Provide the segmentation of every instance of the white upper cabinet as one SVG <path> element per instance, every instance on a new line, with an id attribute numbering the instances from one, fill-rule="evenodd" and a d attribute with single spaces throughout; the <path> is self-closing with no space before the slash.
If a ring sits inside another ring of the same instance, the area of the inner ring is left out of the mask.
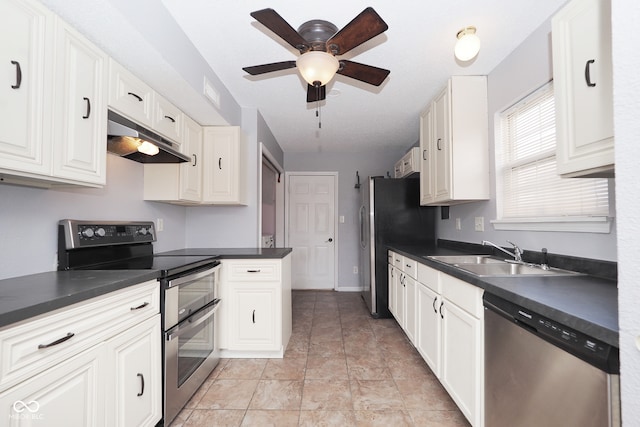
<path id="1" fill-rule="evenodd" d="M 559 174 L 569 177 L 612 177 L 614 170 L 613 95 L 611 44 L 611 7 L 610 0 L 573 0 L 552 18 L 553 67 L 556 111 L 557 155 L 557 170 Z"/>
<path id="2" fill-rule="evenodd" d="M 421 205 L 447 205 L 489 199 L 489 166 L 487 85 L 486 76 L 454 76 L 449 79 L 447 87 L 427 106 L 421 115 L 420 143 L 421 157 Z"/>
<path id="3" fill-rule="evenodd" d="M 64 22 L 58 19 L 56 31 L 56 60 L 54 94 L 53 153 L 54 176 L 100 185 L 104 185 L 106 181 L 106 81 L 107 56 Z"/>
<path id="4" fill-rule="evenodd" d="M 183 132 L 182 132 L 184 117 L 184 113 L 164 98 L 156 93 L 155 96 L 155 103 L 153 113 L 153 118 L 152 129 L 162 135 L 177 143 L 182 144 Z"/>
<path id="5" fill-rule="evenodd" d="M 101 186 L 105 184 L 106 154 L 106 115 L 105 78 L 106 56 L 98 49 L 54 14 L 36 2 L 29 0 L 3 0 L 0 4 L 0 118 L 0 173 L 3 182 L 17 182 L 28 185 L 49 186 L 57 183 L 90 186 Z"/>
<path id="6" fill-rule="evenodd" d="M 139 124 L 144 125 L 152 129 L 153 122 L 154 92 L 150 87 L 111 58 L 109 61 L 109 93 L 108 102 L 109 108 L 118 112 Z"/>
<path id="7" fill-rule="evenodd" d="M 203 184 L 203 202 L 211 204 L 246 205 L 246 172 L 245 168 L 246 160 L 246 151 L 245 144 L 240 127 L 234 126 L 217 126 L 204 128 L 203 155 L 204 159 Z"/>
<path id="8" fill-rule="evenodd" d="M 50 149 L 43 141 L 48 137 L 51 121 L 50 92 L 52 88 L 51 50 L 50 45 L 53 32 L 54 15 L 38 3 L 19 0 L 3 0 L 0 4 L 0 173 L 7 170 L 29 172 L 39 174 L 48 174 L 51 168 Z"/>

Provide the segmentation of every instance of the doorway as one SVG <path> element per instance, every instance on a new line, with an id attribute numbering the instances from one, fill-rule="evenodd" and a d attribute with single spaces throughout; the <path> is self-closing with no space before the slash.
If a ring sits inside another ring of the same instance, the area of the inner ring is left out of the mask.
<path id="1" fill-rule="evenodd" d="M 259 216 L 259 246 L 264 248 L 275 247 L 280 248 L 284 247 L 284 239 L 285 217 L 283 168 L 261 142 L 261 159 L 259 177 L 260 199 L 259 205 L 260 209 Z"/>
<path id="2" fill-rule="evenodd" d="M 287 173 L 287 203 L 286 214 L 287 240 L 285 244 L 293 249 L 292 258 L 292 289 L 336 289 L 337 243 L 337 173 L 333 172 L 307 173 L 303 172 Z"/>

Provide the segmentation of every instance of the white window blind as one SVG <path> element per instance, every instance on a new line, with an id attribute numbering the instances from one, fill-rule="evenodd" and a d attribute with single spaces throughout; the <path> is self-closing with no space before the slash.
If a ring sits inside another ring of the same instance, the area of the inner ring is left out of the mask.
<path id="1" fill-rule="evenodd" d="M 502 186 L 499 214 L 499 220 L 524 219 L 530 221 L 567 220 L 598 216 L 603 218 L 609 214 L 608 179 L 578 178 L 560 178 L 556 172 L 555 148 L 556 144 L 553 83 L 549 83 L 500 114 L 501 157 L 496 163 Z"/>

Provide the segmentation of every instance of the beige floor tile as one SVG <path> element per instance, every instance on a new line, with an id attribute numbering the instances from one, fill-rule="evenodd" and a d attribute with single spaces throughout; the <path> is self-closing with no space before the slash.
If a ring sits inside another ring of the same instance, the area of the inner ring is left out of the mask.
<path id="1" fill-rule="evenodd" d="M 355 411 L 306 411 L 302 410 L 300 413 L 299 427 L 356 427 Z"/>
<path id="2" fill-rule="evenodd" d="M 340 340 L 320 342 L 311 342 L 309 346 L 308 356 L 327 357 L 344 357 L 345 353 L 343 343 L 341 339 Z"/>
<path id="3" fill-rule="evenodd" d="M 470 427 L 469 423 L 459 410 L 447 411 L 435 411 L 411 410 L 409 412 L 413 420 L 414 425 L 417 427 Z"/>
<path id="4" fill-rule="evenodd" d="M 387 367 L 349 367 L 348 370 L 349 376 L 349 380 L 392 380 L 393 378 L 390 371 Z"/>
<path id="5" fill-rule="evenodd" d="M 252 427 L 294 427 L 298 426 L 299 415 L 299 411 L 277 410 L 248 410 L 242 422 L 241 426 Z"/>
<path id="6" fill-rule="evenodd" d="M 249 405 L 249 409 L 278 410 L 299 410 L 301 402 L 303 381 L 289 380 L 260 380 Z"/>
<path id="7" fill-rule="evenodd" d="M 181 411 L 178 414 L 175 418 L 170 424 L 169 426 L 172 427 L 181 427 L 185 426 L 185 423 L 193 411 L 193 409 L 187 408 L 186 408 Z"/>
<path id="8" fill-rule="evenodd" d="M 262 379 L 289 380 L 304 380 L 307 361 L 307 357 L 287 357 L 289 358 L 277 359 L 269 359 L 267 362 L 262 375 Z"/>
<path id="9" fill-rule="evenodd" d="M 220 427 L 239 427 L 245 414 L 245 410 L 201 410 L 195 409 L 184 425 L 184 427 L 209 427 L 213 426 Z"/>
<path id="10" fill-rule="evenodd" d="M 395 382 L 407 409 L 443 411 L 451 411 L 456 410 L 456 406 L 437 378 L 433 377 L 429 379 L 396 379 Z"/>
<path id="11" fill-rule="evenodd" d="M 325 357 L 309 356 L 307 360 L 306 374 L 305 379 L 340 379 L 344 380 L 347 376 L 347 365 L 344 357 Z"/>
<path id="12" fill-rule="evenodd" d="M 404 404 L 401 396 L 393 380 L 354 380 L 350 382 L 354 409 L 370 411 L 375 410 L 400 410 L 404 409 Z"/>
<path id="13" fill-rule="evenodd" d="M 304 384 L 301 410 L 352 410 L 353 408 L 349 382 L 345 380 L 305 380 Z"/>
<path id="14" fill-rule="evenodd" d="M 366 427 L 410 427 L 414 425 L 408 412 L 403 410 L 374 410 L 370 411 L 355 411 L 357 426 Z"/>
<path id="15" fill-rule="evenodd" d="M 267 359 L 231 359 L 221 371 L 217 378 L 220 379 L 260 379 L 267 363 Z"/>
<path id="16" fill-rule="evenodd" d="M 198 403 L 195 409 L 247 409 L 249 404 L 258 384 L 258 380 L 218 379 L 211 386 Z"/>

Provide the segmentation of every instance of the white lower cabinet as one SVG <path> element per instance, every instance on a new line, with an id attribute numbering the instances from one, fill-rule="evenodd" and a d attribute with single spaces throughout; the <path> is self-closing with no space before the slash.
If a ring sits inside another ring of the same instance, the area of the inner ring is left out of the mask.
<path id="1" fill-rule="evenodd" d="M 71 427 L 98 426 L 153 426 L 162 418 L 161 343 L 159 304 L 159 283 L 154 280 L 101 296 L 0 330 L 0 343 L 2 362 L 0 370 L 0 417 L 11 425 L 34 425 L 42 421 L 42 425 Z"/>
<path id="2" fill-rule="evenodd" d="M 398 308 L 393 315 L 430 368 L 443 385 L 466 418 L 475 427 L 483 425 L 483 370 L 484 362 L 482 289 L 404 257 L 403 264 L 410 271 L 416 271 L 417 280 L 406 273 L 399 273 L 401 279 L 396 287 L 390 280 L 390 291 L 401 299 L 397 304 Z"/>
<path id="3" fill-rule="evenodd" d="M 115 375 L 110 379 L 106 379 L 110 385 L 107 400 L 106 426 L 154 426 L 162 415 L 162 370 L 160 313 L 144 322 L 112 339 L 107 342 L 107 349 L 110 360 L 108 367 L 115 370 Z"/>
<path id="4" fill-rule="evenodd" d="M 105 426 L 105 391 L 104 382 L 108 379 L 105 369 L 107 365 L 107 356 L 104 342 L 66 360 L 65 362 L 44 371 L 24 382 L 0 394 L 0 416 L 4 425 L 21 426 L 45 425 L 49 427 L 86 426 Z"/>
<path id="5" fill-rule="evenodd" d="M 222 357 L 283 357 L 291 334 L 292 325 L 291 302 L 291 254 L 281 259 L 226 259 L 222 261 L 220 292 L 222 301 L 218 314 L 218 338 Z"/>

